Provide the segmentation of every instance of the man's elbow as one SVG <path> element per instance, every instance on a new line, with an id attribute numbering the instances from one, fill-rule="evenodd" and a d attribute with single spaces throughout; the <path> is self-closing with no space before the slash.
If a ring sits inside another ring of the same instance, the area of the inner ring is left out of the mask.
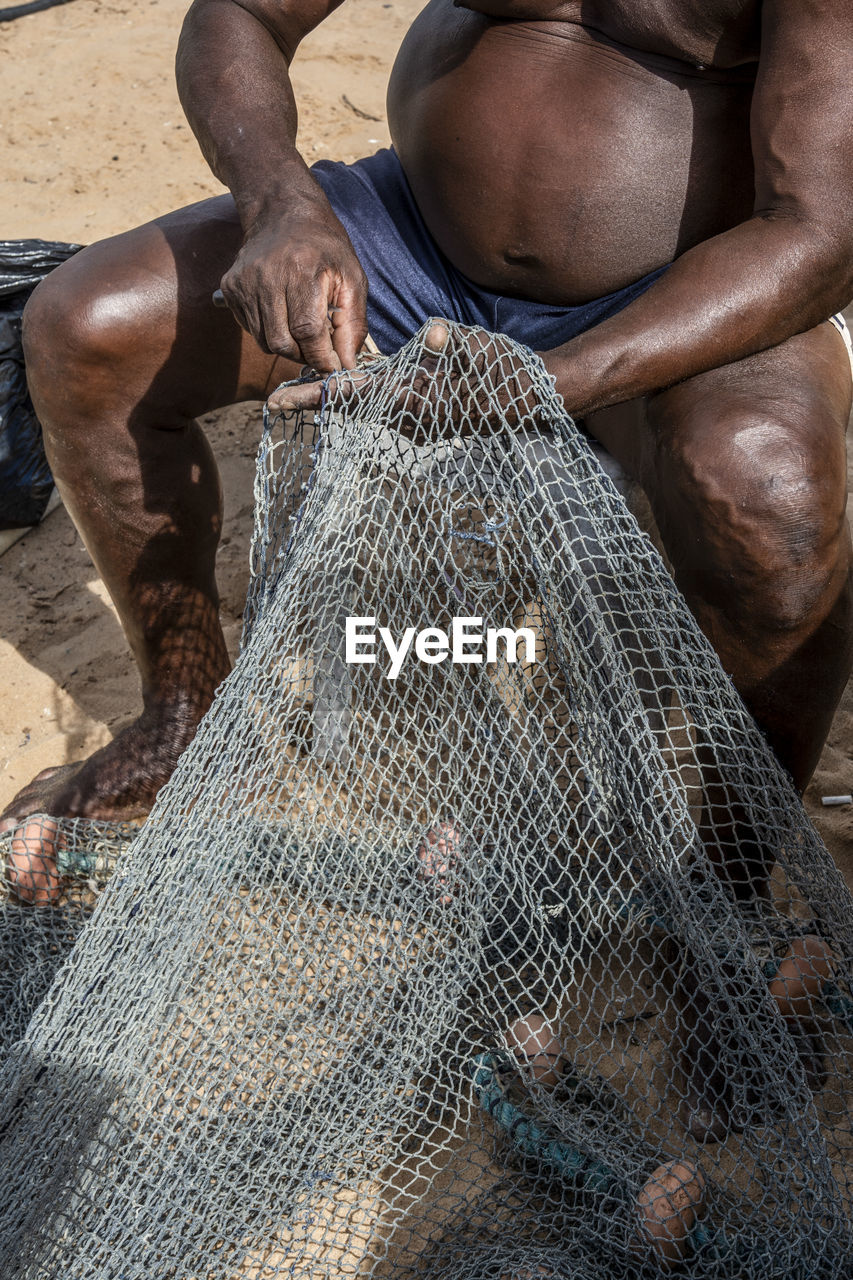
<path id="1" fill-rule="evenodd" d="M 299 43 L 323 16 L 323 10 L 318 14 L 316 5 L 307 5 L 296 0 L 193 0 L 185 17 L 181 34 L 181 41 L 192 38 L 195 33 L 208 30 L 210 23 L 247 21 L 263 28 L 279 48 L 289 64 Z M 327 9 L 334 8 L 334 0 L 330 0 Z"/>
<path id="2" fill-rule="evenodd" d="M 782 232 L 782 242 L 779 246 L 776 272 L 780 288 L 787 293 L 789 302 L 808 309 L 816 324 L 847 306 L 853 298 L 853 224 L 840 211 L 837 218 L 828 217 L 825 210 L 768 210 L 756 212 L 756 217 L 773 224 L 775 230 Z"/>
<path id="3" fill-rule="evenodd" d="M 842 225 L 848 220 L 842 216 L 837 228 L 812 227 L 805 238 L 803 268 L 806 292 L 810 294 L 817 311 L 819 320 L 825 319 L 847 307 L 853 298 L 853 231 Z"/>

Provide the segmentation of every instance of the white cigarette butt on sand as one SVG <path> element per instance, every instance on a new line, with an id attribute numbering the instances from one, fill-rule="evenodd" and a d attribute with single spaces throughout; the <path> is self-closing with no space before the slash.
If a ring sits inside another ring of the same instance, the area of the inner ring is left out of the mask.
<path id="1" fill-rule="evenodd" d="M 821 797 L 821 803 L 825 806 L 835 806 L 853 803 L 853 795 L 847 794 L 842 795 L 827 795 Z"/>

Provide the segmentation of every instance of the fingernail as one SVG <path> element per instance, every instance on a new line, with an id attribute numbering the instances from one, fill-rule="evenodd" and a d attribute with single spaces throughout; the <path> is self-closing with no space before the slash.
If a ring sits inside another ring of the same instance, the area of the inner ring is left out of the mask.
<path id="1" fill-rule="evenodd" d="M 424 344 L 429 350 L 435 353 L 439 353 L 443 351 L 447 343 L 449 336 L 449 332 L 445 325 L 439 324 L 432 324 L 425 335 Z"/>

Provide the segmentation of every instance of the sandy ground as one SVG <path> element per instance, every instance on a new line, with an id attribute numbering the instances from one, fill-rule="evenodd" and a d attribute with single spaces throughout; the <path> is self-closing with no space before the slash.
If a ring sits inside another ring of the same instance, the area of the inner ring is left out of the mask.
<path id="1" fill-rule="evenodd" d="M 163 212 L 223 191 L 206 166 L 178 102 L 173 73 L 174 52 L 188 0 L 147 0 L 133 4 L 77 0 L 69 4 L 0 26 L 0 57 L 10 110 L 0 124 L 0 238 L 39 237 L 84 243 L 120 232 Z M 87 755 L 139 712 L 138 682 L 114 610 L 64 509 L 59 509 L 0 558 L 0 808 L 41 768 Z M 338 12 L 302 45 L 293 71 L 300 103 L 300 144 L 307 158 L 353 159 L 388 143 L 384 95 L 388 70 L 404 32 L 420 7 L 418 0 L 360 0 Z M 236 653 L 247 581 L 254 457 L 261 424 L 260 405 L 242 405 L 211 416 L 205 422 L 221 464 L 227 518 L 219 561 L 225 631 L 231 651 Z"/>
<path id="2" fill-rule="evenodd" d="M 167 210 L 221 191 L 200 155 L 177 101 L 171 64 L 186 0 L 145 0 L 124 4 L 100 0 L 76 0 L 59 8 L 0 25 L 0 55 L 7 108 L 0 126 L 0 238 L 39 237 L 85 242 L 113 234 Z M 60 508 L 0 559 L 0 808 L 41 768 L 81 757 L 106 741 L 139 711 L 137 681 L 120 628 L 104 589 L 64 510 Z M 388 142 L 383 106 L 387 72 L 404 30 L 420 6 L 420 0 L 361 0 L 338 11 L 302 46 L 293 69 L 301 109 L 300 142 L 306 157 L 354 158 Z M 222 467 L 227 520 L 219 560 L 225 630 L 232 653 L 237 648 L 247 576 L 247 548 L 251 525 L 253 459 L 260 426 L 260 406 L 247 404 L 210 415 L 204 420 Z M 853 887 L 853 806 L 824 810 L 819 797 L 853 790 L 853 686 L 839 709 L 817 774 L 806 797 L 810 812 Z"/>

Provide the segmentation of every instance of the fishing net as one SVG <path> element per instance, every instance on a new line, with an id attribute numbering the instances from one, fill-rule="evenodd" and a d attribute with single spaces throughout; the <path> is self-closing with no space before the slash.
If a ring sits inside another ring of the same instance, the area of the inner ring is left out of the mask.
<path id="1" fill-rule="evenodd" d="M 0 1092 L 0 1274 L 56 1280 L 266 1280 L 276 1277 L 420 1277 L 447 1280 L 583 1280 L 670 1275 L 757 1280 L 851 1276 L 852 905 L 839 874 L 648 540 L 562 407 L 538 358 L 509 341 L 451 325 L 443 351 L 422 332 L 400 352 L 326 385 L 321 408 L 267 421 L 260 453 L 249 606 L 241 656 L 148 820 L 108 877 L 116 833 L 103 832 L 103 853 L 88 852 L 75 825 L 36 821 L 16 836 L 19 852 L 36 849 L 35 825 L 70 873 L 43 908 L 7 900 L 20 937 L 61 935 L 39 973 L 61 966 L 25 1031 L 9 1014 Z"/>

